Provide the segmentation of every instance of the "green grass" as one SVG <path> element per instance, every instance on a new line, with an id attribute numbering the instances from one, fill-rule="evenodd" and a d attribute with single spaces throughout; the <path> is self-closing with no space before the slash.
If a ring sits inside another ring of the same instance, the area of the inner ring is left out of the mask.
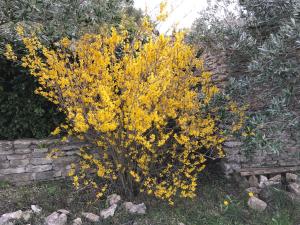
<path id="1" fill-rule="evenodd" d="M 133 225 L 178 225 L 180 221 L 186 225 L 296 225 L 300 224 L 300 205 L 292 201 L 283 191 L 274 188 L 269 190 L 268 207 L 264 213 L 258 213 L 248 208 L 246 203 L 248 198 L 243 188 L 240 188 L 238 184 L 232 181 L 225 180 L 222 176 L 215 173 L 208 173 L 201 176 L 200 180 L 198 198 L 191 200 L 177 200 L 173 207 L 161 201 L 145 196 L 140 196 L 135 199 L 135 203 L 145 202 L 147 209 L 147 214 L 143 216 L 135 216 L 125 213 L 121 207 L 118 208 L 115 216 L 99 223 L 89 223 L 85 221 L 85 225 Z M 0 186 L 0 199 L 5 201 L 0 201 L 0 214 L 21 209 L 29 209 L 31 204 L 39 204 L 43 209 L 43 216 L 47 216 L 54 211 L 62 208 L 70 210 L 72 214 L 69 221 L 79 216 L 81 212 L 93 212 L 99 215 L 99 211 L 105 207 L 105 200 L 95 201 L 94 196 L 91 191 L 83 190 L 75 192 L 70 183 L 63 181 L 55 181 L 20 187 Z M 29 222 L 33 225 L 39 225 L 44 223 L 40 217 L 35 217 Z M 228 207 L 222 206 L 225 199 L 231 201 Z M 20 222 L 15 225 L 25 225 L 25 222 Z"/>

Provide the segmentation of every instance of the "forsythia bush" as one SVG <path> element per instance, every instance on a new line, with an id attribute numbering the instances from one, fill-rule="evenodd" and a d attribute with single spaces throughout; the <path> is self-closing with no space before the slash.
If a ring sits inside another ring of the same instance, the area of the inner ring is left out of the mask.
<path id="1" fill-rule="evenodd" d="M 214 158 L 223 157 L 222 143 L 225 139 L 224 131 L 219 127 L 220 121 L 214 110 L 209 111 L 209 104 L 219 91 L 211 82 L 211 73 L 203 72 L 202 60 L 195 58 L 196 53 L 193 48 L 184 42 L 184 33 L 179 32 L 170 37 L 162 35 L 154 36 L 149 22 L 144 19 L 142 28 L 132 39 L 125 30 L 112 29 L 108 34 L 86 34 L 75 42 L 65 38 L 58 42 L 55 49 L 50 49 L 42 45 L 34 34 L 26 35 L 23 29 L 19 27 L 18 31 L 28 51 L 27 55 L 22 58 L 22 65 L 30 70 L 31 74 L 37 78 L 42 87 L 37 89 L 36 93 L 45 97 L 59 106 L 66 115 L 68 123 L 60 126 L 52 134 L 58 134 L 65 129 L 70 136 L 75 136 L 90 143 L 91 147 L 81 149 L 81 162 L 77 165 L 73 165 L 70 173 L 77 188 L 79 185 L 92 186 L 97 189 L 97 197 L 101 197 L 111 185 L 119 185 L 127 196 L 142 191 L 173 204 L 174 196 L 193 198 L 197 187 L 197 176 L 204 169 L 208 154 Z M 6 57 L 16 59 L 13 52 L 7 45 Z M 202 71 L 199 75 L 195 76 L 196 71 Z"/>

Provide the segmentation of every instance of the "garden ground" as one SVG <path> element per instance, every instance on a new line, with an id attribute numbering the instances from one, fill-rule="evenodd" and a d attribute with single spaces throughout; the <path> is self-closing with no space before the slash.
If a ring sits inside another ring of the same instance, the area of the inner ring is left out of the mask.
<path id="1" fill-rule="evenodd" d="M 261 213 L 253 211 L 247 207 L 247 203 L 248 197 L 242 184 L 235 181 L 226 180 L 222 175 L 216 172 L 217 168 L 214 168 L 200 176 L 198 197 L 192 200 L 178 200 L 173 207 L 163 202 L 144 196 L 140 196 L 133 201 L 136 203 L 144 202 L 147 207 L 147 214 L 142 216 L 130 215 L 119 207 L 114 217 L 103 220 L 98 223 L 92 223 L 95 225 L 154 225 L 177 225 L 181 223 L 188 225 L 300 225 L 300 204 L 293 201 L 287 196 L 286 192 L 274 187 L 265 191 L 265 200 L 268 204 L 266 211 Z M 25 186 L 16 187 L 0 182 L 0 215 L 11 211 L 30 209 L 30 205 L 37 204 L 43 208 L 43 216 L 47 216 L 58 209 L 66 209 L 70 211 L 71 215 L 69 221 L 71 221 L 83 212 L 92 212 L 98 214 L 100 210 L 106 207 L 105 200 L 96 201 L 93 195 L 89 191 L 83 190 L 74 191 L 71 182 L 61 181 L 55 181 L 51 182 L 43 182 Z M 15 225 L 24 225 L 30 223 L 33 225 L 39 225 L 43 224 L 41 217 L 33 217 L 30 221 L 26 223 L 19 222 Z M 230 203 L 227 207 L 222 203 L 226 200 Z M 84 220 L 83 224 L 92 225 Z M 124 196 L 122 200 L 127 200 Z"/>

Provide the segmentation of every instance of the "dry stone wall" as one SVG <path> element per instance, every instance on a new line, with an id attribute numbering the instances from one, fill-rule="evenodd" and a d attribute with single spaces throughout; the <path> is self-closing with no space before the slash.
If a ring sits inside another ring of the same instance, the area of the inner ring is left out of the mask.
<path id="1" fill-rule="evenodd" d="M 225 174 L 229 175 L 235 172 L 239 172 L 244 169 L 262 167 L 274 168 L 279 167 L 289 167 L 300 166 L 300 147 L 297 142 L 288 138 L 286 134 L 280 134 L 280 136 L 275 137 L 280 139 L 285 147 L 284 150 L 277 153 L 272 152 L 268 152 L 258 149 L 248 155 L 243 148 L 243 144 L 236 139 L 228 140 L 224 145 L 224 149 L 226 153 L 226 158 L 221 161 Z M 207 52 L 202 55 L 202 57 L 205 63 L 205 70 L 210 72 L 213 74 L 212 78 L 216 85 L 221 88 L 225 87 L 228 81 L 229 76 L 234 76 L 235 73 L 243 71 L 243 68 L 236 68 L 237 71 L 232 71 L 226 64 L 226 53 L 218 52 Z"/>
<path id="2" fill-rule="evenodd" d="M 4 141 L 0 141 L 0 181 L 6 181 L 15 184 L 25 184 L 33 181 L 50 180 L 60 179 L 66 177 L 71 163 L 79 160 L 79 149 L 85 144 L 74 141 L 63 143 L 56 139 L 45 139 L 41 140 L 27 139 L 26 140 Z M 54 149 L 60 149 L 62 157 L 55 159 L 48 158 L 49 153 Z"/>

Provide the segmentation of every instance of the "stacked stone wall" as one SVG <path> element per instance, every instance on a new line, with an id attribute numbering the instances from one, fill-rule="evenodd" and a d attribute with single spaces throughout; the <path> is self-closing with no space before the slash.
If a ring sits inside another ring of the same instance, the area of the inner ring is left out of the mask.
<path id="1" fill-rule="evenodd" d="M 24 140 L 6 141 L 0 141 L 0 181 L 6 181 L 15 184 L 25 184 L 34 181 L 62 179 L 66 177 L 71 163 L 79 161 L 79 149 L 85 144 L 75 141 L 63 143 L 56 139 L 46 139 L 40 140 L 28 139 Z M 49 154 L 55 149 L 59 149 L 62 156 L 56 159 L 49 158 Z"/>
<path id="2" fill-rule="evenodd" d="M 286 134 L 280 134 L 280 136 L 275 137 L 280 139 L 284 146 L 283 150 L 279 152 L 275 152 L 265 151 L 257 148 L 254 152 L 248 153 L 245 150 L 242 143 L 234 139 L 230 140 L 224 144 L 224 149 L 226 154 L 226 158 L 221 161 L 224 171 L 227 175 L 237 172 L 243 169 L 251 168 L 264 167 L 270 168 L 283 167 L 289 167 L 300 166 L 300 147 L 297 141 L 289 139 Z M 212 52 L 206 52 L 202 57 L 205 63 L 205 70 L 210 72 L 213 74 L 212 78 L 216 85 L 222 89 L 226 86 L 230 76 L 235 76 L 235 74 L 240 73 L 246 69 L 244 68 L 237 68 L 233 71 L 227 66 L 226 61 L 226 54 L 221 52 L 214 53 Z M 256 98 L 252 98 L 254 102 Z"/>

